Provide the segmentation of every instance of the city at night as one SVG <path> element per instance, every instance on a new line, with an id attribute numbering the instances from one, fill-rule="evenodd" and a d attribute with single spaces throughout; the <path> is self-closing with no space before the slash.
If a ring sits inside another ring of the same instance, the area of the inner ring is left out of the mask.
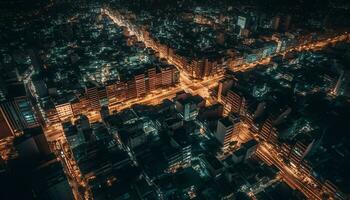
<path id="1" fill-rule="evenodd" d="M 1 0 L 0 8 L 0 200 L 350 200 L 350 0 Z"/>

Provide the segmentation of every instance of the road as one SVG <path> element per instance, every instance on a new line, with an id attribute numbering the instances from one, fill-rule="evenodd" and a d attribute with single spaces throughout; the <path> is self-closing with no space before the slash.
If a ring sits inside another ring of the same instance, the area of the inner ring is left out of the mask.
<path id="1" fill-rule="evenodd" d="M 66 174 L 73 193 L 76 200 L 81 200 L 86 199 L 84 200 L 92 199 L 90 190 L 80 171 L 80 170 L 74 158 L 67 140 L 65 138 L 52 142 L 51 143 L 50 147 L 53 152 L 54 152 L 56 156 L 61 162 L 63 166 L 64 170 Z"/>
<path id="2" fill-rule="evenodd" d="M 277 55 L 283 55 L 283 56 L 290 52 L 296 51 L 298 52 L 314 50 L 314 51 L 319 50 L 321 50 L 332 44 L 338 43 L 339 42 L 350 41 L 350 34 L 346 32 L 345 33 L 335 36 L 330 37 L 317 41 L 309 42 L 305 44 L 301 44 L 294 47 L 289 48 L 285 51 L 279 52 L 267 57 L 265 57 L 255 62 L 242 64 L 242 65 L 230 67 L 228 69 L 234 72 L 243 72 L 252 69 L 258 65 L 265 65 L 270 63 L 272 57 L 276 56 Z"/>
<path id="3" fill-rule="evenodd" d="M 185 70 L 186 68 L 178 57 L 180 57 L 179 55 L 170 57 L 161 51 L 162 49 L 162 45 L 156 42 L 151 38 L 145 40 L 141 30 L 137 26 L 133 24 L 127 19 L 121 15 L 118 11 L 111 11 L 108 8 L 102 9 L 102 13 L 108 16 L 113 22 L 119 26 L 122 26 L 127 28 L 131 34 L 135 35 L 139 41 L 142 41 L 146 47 L 149 47 L 158 52 L 161 58 L 165 58 L 169 64 L 176 66 L 182 73 L 190 79 L 191 75 Z M 319 50 L 323 49 L 329 45 L 334 44 L 339 42 L 350 41 L 350 34 L 346 32 L 335 36 L 331 36 L 317 41 L 312 41 L 289 48 L 284 51 L 276 53 L 270 56 L 265 57 L 255 62 L 251 63 L 245 63 L 241 65 L 232 67 L 227 67 L 227 69 L 236 72 L 240 71 L 240 72 L 249 70 L 259 65 L 264 65 L 268 64 L 271 60 L 271 58 L 277 55 L 284 55 L 287 53 L 294 51 L 300 51 Z M 223 66 L 224 68 L 227 66 Z"/>
<path id="4" fill-rule="evenodd" d="M 184 68 L 186 68 L 176 58 L 168 57 L 160 52 L 160 57 L 166 59 L 169 64 L 172 64 L 177 67 L 180 72 L 180 85 L 164 90 L 158 90 L 151 94 L 145 97 L 131 100 L 119 105 L 110 105 L 110 111 L 117 110 L 117 111 L 128 108 L 135 104 L 140 104 L 151 105 L 158 104 L 163 100 L 172 98 L 179 92 L 183 90 L 192 94 L 201 96 L 207 100 L 211 100 L 210 90 L 217 85 L 218 81 L 224 77 L 224 74 L 220 74 L 213 76 L 204 78 L 204 80 L 193 80 Z M 295 172 L 295 170 L 288 166 L 277 156 L 276 150 L 263 143 L 258 149 L 261 159 L 265 161 L 269 164 L 275 164 L 281 171 L 281 177 L 291 186 L 303 192 L 308 198 L 317 200 L 322 198 L 319 197 L 321 193 L 309 185 L 305 184 Z M 72 187 L 77 199 L 80 199 L 78 189 L 80 185 L 85 189 L 85 194 L 81 195 L 86 199 L 89 199 L 89 193 L 85 181 L 81 179 L 81 175 L 67 144 L 67 140 L 59 143 L 55 151 L 56 155 L 59 157 L 65 167 L 65 171 L 67 171 Z M 281 55 L 294 50 L 298 51 L 313 50 L 317 50 L 325 47 L 330 44 L 350 39 L 350 35 L 346 33 L 347 34 L 325 39 L 316 43 L 312 43 L 292 48 L 284 52 L 280 53 Z M 126 26 L 132 34 L 135 34 L 139 41 L 143 41 L 147 47 L 149 47 L 158 51 L 159 47 L 154 45 L 151 41 L 145 40 L 136 26 L 127 23 L 122 16 L 117 17 L 112 15 L 109 11 L 104 9 L 103 12 L 108 16 L 119 26 Z M 239 71 L 246 71 L 260 64 L 266 64 L 270 62 L 271 57 L 267 57 L 254 63 L 245 64 L 228 70 Z M 101 116 L 97 112 L 92 112 L 90 117 L 94 119 L 93 121 L 101 120 Z M 55 124 L 47 127 L 48 132 L 53 131 Z"/>
<path id="5" fill-rule="evenodd" d="M 50 143 L 50 148 L 52 151 L 61 162 L 69 183 L 71 187 L 74 197 L 75 200 L 91 199 L 91 197 L 89 189 L 86 184 L 85 180 L 83 180 L 79 169 L 74 159 L 68 144 L 66 141 L 62 140 L 58 140 Z M 80 191 L 83 190 L 83 192 Z"/>
<path id="6" fill-rule="evenodd" d="M 182 80 L 179 85 L 165 89 L 160 89 L 153 92 L 153 93 L 141 98 L 132 99 L 119 104 L 109 105 L 110 111 L 119 111 L 124 109 L 129 108 L 135 104 L 152 105 L 156 105 L 160 103 L 166 99 L 171 99 L 175 97 L 177 92 L 184 91 L 188 92 L 194 95 L 199 95 L 206 99 L 209 104 L 212 100 L 210 95 L 209 90 L 217 86 L 219 80 L 221 80 L 224 76 L 219 74 L 219 76 L 215 76 L 208 79 L 203 80 L 189 83 Z"/>
<path id="7" fill-rule="evenodd" d="M 281 172 L 280 174 L 282 179 L 291 187 L 300 191 L 309 199 L 314 200 L 321 200 L 322 198 L 323 191 L 318 188 L 322 187 L 317 187 L 319 183 L 307 183 L 303 180 L 312 180 L 310 174 L 306 174 L 300 171 L 299 168 L 287 165 L 283 160 L 280 154 L 276 148 L 269 144 L 265 142 L 260 142 L 257 150 L 257 154 L 259 158 L 260 158 L 268 164 L 272 164 L 276 166 Z"/>
<path id="8" fill-rule="evenodd" d="M 102 13 L 109 17 L 116 25 L 126 27 L 130 33 L 136 36 L 138 40 L 143 42 L 145 46 L 151 48 L 156 51 L 159 52 L 160 58 L 164 58 L 168 63 L 174 65 L 180 72 L 180 82 L 179 86 L 151 94 L 141 99 L 136 99 L 125 102 L 121 105 L 111 105 L 109 110 L 121 110 L 129 107 L 136 103 L 152 105 L 159 104 L 162 100 L 166 99 L 170 99 L 174 97 L 178 91 L 183 90 L 192 94 L 193 95 L 199 95 L 206 99 L 209 105 L 215 102 L 210 95 L 210 90 L 217 85 L 218 81 L 224 77 L 224 72 L 210 77 L 206 77 L 202 80 L 198 80 L 192 79 L 191 75 L 185 70 L 185 66 L 174 55 L 173 57 L 165 55 L 159 50 L 161 45 L 153 41 L 146 40 L 142 34 L 142 33 L 138 27 L 132 24 L 126 19 L 117 12 L 113 13 L 107 9 L 102 9 Z"/>
<path id="9" fill-rule="evenodd" d="M 203 82 L 197 82 L 191 79 L 191 77 L 185 69 L 181 62 L 175 57 L 169 57 L 159 50 L 161 48 L 161 44 L 157 43 L 152 39 L 145 40 L 141 30 L 118 12 L 112 12 L 107 9 L 102 9 L 102 13 L 108 16 L 113 22 L 119 26 L 123 26 L 127 28 L 131 34 L 135 35 L 139 41 L 142 41 L 146 47 L 149 47 L 158 52 L 161 58 L 165 58 L 169 64 L 174 64 L 180 72 L 181 81 L 180 86 L 156 95 L 140 100 L 136 100 L 137 103 L 159 103 L 160 100 L 164 98 L 170 98 L 180 90 L 184 90 L 189 92 L 192 94 L 198 94 L 206 98 L 210 98 L 209 89 L 215 86 L 216 82 L 224 77 L 218 75 L 219 79 L 212 78 L 208 78 L 209 85 L 207 85 Z M 281 170 L 281 178 L 293 188 L 297 189 L 306 195 L 309 199 L 318 200 L 322 199 L 322 191 L 318 190 L 317 183 L 313 183 L 309 184 L 302 180 L 313 180 L 310 174 L 304 174 L 297 169 L 287 165 L 279 155 L 276 148 L 264 142 L 259 145 L 258 153 L 256 154 L 269 165 L 274 165 Z M 346 32 L 339 35 L 326 38 L 321 40 L 309 42 L 290 48 L 286 50 L 261 59 L 252 63 L 245 63 L 239 66 L 231 67 L 227 69 L 235 72 L 240 71 L 247 71 L 259 65 L 265 65 L 271 62 L 271 57 L 278 55 L 285 55 L 290 52 L 295 51 L 300 51 L 319 50 L 337 42 L 348 41 L 350 40 L 350 35 Z M 125 105 L 127 107 L 133 103 Z"/>

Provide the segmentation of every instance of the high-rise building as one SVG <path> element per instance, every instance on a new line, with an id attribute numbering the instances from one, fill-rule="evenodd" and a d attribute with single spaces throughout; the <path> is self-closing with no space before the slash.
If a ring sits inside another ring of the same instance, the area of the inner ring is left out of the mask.
<path id="1" fill-rule="evenodd" d="M 204 67 L 203 62 L 195 60 L 193 60 L 190 65 L 191 67 L 191 71 L 192 77 L 199 79 L 203 77 L 203 71 Z"/>
<path id="2" fill-rule="evenodd" d="M 295 164 L 300 162 L 304 156 L 305 150 L 306 152 L 307 147 L 306 145 L 300 142 L 297 142 L 292 148 L 290 154 L 290 159 L 294 164 L 295 162 Z"/>
<path id="3" fill-rule="evenodd" d="M 176 172 L 179 168 L 183 168 L 187 167 L 191 165 L 192 151 L 192 147 L 190 143 L 189 143 L 185 140 L 180 140 L 176 137 L 175 137 L 171 139 L 170 144 L 170 148 L 168 148 L 164 149 L 164 154 L 166 161 L 167 159 L 168 167 L 168 171 L 172 172 Z"/>
<path id="4" fill-rule="evenodd" d="M 227 91 L 233 86 L 234 82 L 234 80 L 232 79 L 223 79 L 225 80 L 220 80 L 219 83 L 217 97 L 220 103 L 221 101 L 224 102 L 225 102 L 225 96 L 227 95 Z"/>
<path id="5" fill-rule="evenodd" d="M 269 142 L 273 143 L 277 141 L 277 131 L 275 127 L 273 125 L 273 121 L 272 117 L 269 117 L 263 124 L 259 131 L 260 138 L 261 138 L 266 141 Z"/>
<path id="6" fill-rule="evenodd" d="M 135 78 L 136 92 L 137 97 L 141 97 L 146 95 L 146 88 L 145 75 L 142 73 L 143 74 L 135 75 L 134 80 Z"/>
<path id="7" fill-rule="evenodd" d="M 108 101 L 109 102 L 107 103 L 112 105 L 116 103 L 117 102 L 116 95 L 115 87 L 115 83 L 111 83 L 111 84 L 106 85 L 106 92 Z"/>
<path id="8" fill-rule="evenodd" d="M 168 68 L 161 68 L 161 83 L 163 87 L 171 86 L 173 83 L 172 72 L 173 72 L 171 67 L 166 67 Z"/>
<path id="9" fill-rule="evenodd" d="M 8 102 L 12 102 L 7 106 L 13 106 L 13 110 L 17 113 L 18 117 L 19 117 L 22 128 L 29 128 L 34 127 L 38 125 L 38 120 L 32 104 L 30 100 L 27 96 L 26 88 L 25 87 L 23 83 L 15 83 L 7 86 L 9 92 L 8 101 Z"/>
<path id="10" fill-rule="evenodd" d="M 150 69 L 149 69 L 147 73 L 148 75 L 148 82 L 147 87 L 148 91 L 152 91 L 156 89 L 156 69 L 154 68 Z"/>
<path id="11" fill-rule="evenodd" d="M 3 135 L 4 137 L 11 133 L 12 134 L 18 135 L 23 129 L 30 128 L 38 126 L 38 120 L 32 104 L 27 96 L 25 88 L 22 83 L 14 83 L 7 86 L 8 92 L 7 99 L 0 104 L 0 116 L 3 129 L 0 131 L 4 130 Z"/>
<path id="12" fill-rule="evenodd" d="M 312 142 L 308 141 L 309 142 L 303 141 L 298 141 L 294 144 L 292 145 L 288 145 L 290 146 L 289 151 L 290 149 L 289 154 L 288 156 L 291 162 L 295 163 L 293 164 L 298 164 L 311 152 L 315 145 L 316 147 L 318 142 L 315 140 L 310 141 Z"/>
<path id="13" fill-rule="evenodd" d="M 228 119 L 230 118 L 226 117 L 218 120 L 217 129 L 215 133 L 215 136 L 218 141 L 222 144 L 223 148 L 224 151 L 230 147 L 230 142 L 231 144 L 233 136 L 234 124 Z"/>
<path id="14" fill-rule="evenodd" d="M 239 115 L 234 113 L 231 113 L 228 117 L 229 119 L 234 125 L 232 133 L 233 133 L 233 138 L 237 138 L 238 139 L 240 133 L 244 131 L 248 131 L 243 124 Z"/>
<path id="15" fill-rule="evenodd" d="M 104 87 L 98 87 L 97 91 L 98 89 L 99 104 L 100 105 L 108 105 L 107 93 L 106 92 L 106 87 L 102 86 Z"/>
<path id="16" fill-rule="evenodd" d="M 59 116 L 55 107 L 53 106 L 54 107 L 49 107 L 45 109 L 45 112 L 47 120 L 46 122 L 50 124 L 55 123 L 61 122 L 60 121 L 60 120 Z"/>
<path id="17" fill-rule="evenodd" d="M 38 124 L 37 118 L 34 112 L 31 104 L 28 98 L 22 98 L 18 98 L 13 101 L 4 102 L 0 105 L 1 109 L 1 114 L 3 118 L 7 125 L 4 127 L 8 126 L 11 130 L 11 132 L 16 134 L 26 128 L 29 128 L 37 126 Z"/>
<path id="18" fill-rule="evenodd" d="M 205 99 L 198 95 L 194 96 L 192 96 L 186 93 L 182 94 L 177 94 L 175 103 L 175 107 L 178 112 L 180 112 L 180 114 L 184 120 L 189 121 L 187 120 L 193 119 L 198 115 L 199 109 L 205 106 Z M 182 95 L 186 97 L 182 98 L 181 97 Z"/>
<path id="19" fill-rule="evenodd" d="M 35 113 L 32 105 L 28 97 L 19 97 L 14 99 L 14 101 L 18 110 L 22 121 L 23 121 L 24 125 L 25 128 L 29 128 L 34 127 L 38 125 L 37 117 Z"/>
<path id="20" fill-rule="evenodd" d="M 55 106 L 58 116 L 59 117 L 61 121 L 65 121 L 65 120 L 70 118 L 74 116 L 73 113 L 73 111 L 70 103 L 68 102 L 66 103 L 64 103 L 55 105 Z"/>
<path id="21" fill-rule="evenodd" d="M 79 99 L 75 99 L 71 101 L 70 102 L 73 114 L 73 116 L 77 116 L 81 114 L 85 111 L 82 105 L 82 102 L 79 101 Z"/>
<path id="22" fill-rule="evenodd" d="M 230 113 L 231 112 L 236 113 L 240 113 L 245 110 L 243 110 L 245 101 L 244 97 L 243 97 L 236 92 L 235 92 L 231 90 L 227 93 L 225 100 L 225 105 L 224 109 L 226 114 Z"/>
<path id="23" fill-rule="evenodd" d="M 180 83 L 180 72 L 177 68 L 173 66 L 172 68 L 173 80 L 172 84 L 174 85 Z"/>
<path id="24" fill-rule="evenodd" d="M 162 87 L 162 73 L 156 73 L 155 86 L 156 89 L 158 89 Z"/>
<path id="25" fill-rule="evenodd" d="M 80 111 L 76 112 L 74 110 L 74 113 L 78 113 L 79 114 L 83 112 L 87 112 L 89 108 L 89 102 L 86 94 L 84 93 L 80 94 L 78 94 L 79 105 L 75 105 L 79 107 L 80 107 Z"/>
<path id="26" fill-rule="evenodd" d="M 86 95 L 87 95 L 88 103 L 89 103 L 88 110 L 95 110 L 95 111 L 100 109 L 99 96 L 97 87 L 90 84 L 88 84 L 85 89 Z"/>
<path id="27" fill-rule="evenodd" d="M 116 97 L 119 101 L 123 101 L 127 98 L 126 93 L 127 86 L 126 83 L 121 82 L 117 82 L 115 88 L 116 93 Z"/>
<path id="28" fill-rule="evenodd" d="M 126 95 L 127 99 L 132 99 L 137 97 L 136 86 L 135 82 L 133 81 L 135 80 L 130 80 L 128 81 L 127 82 L 127 88 Z"/>

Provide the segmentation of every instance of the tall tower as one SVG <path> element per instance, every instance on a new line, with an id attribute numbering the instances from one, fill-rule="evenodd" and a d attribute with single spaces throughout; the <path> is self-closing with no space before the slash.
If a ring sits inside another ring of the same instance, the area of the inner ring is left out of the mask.
<path id="1" fill-rule="evenodd" d="M 98 91 L 97 87 L 92 85 L 87 85 L 85 89 L 89 104 L 89 110 L 99 110 L 100 108 L 99 98 Z"/>
<path id="2" fill-rule="evenodd" d="M 2 115 L 2 122 L 6 122 L 7 131 L 5 132 L 9 133 L 8 130 L 13 134 L 17 134 L 26 128 L 30 128 L 34 127 L 38 125 L 38 121 L 32 105 L 29 98 L 26 96 L 26 92 L 23 84 L 16 83 L 8 86 L 9 94 L 9 99 L 6 101 L 1 103 L 0 107 L 1 111 L 0 115 Z"/>
<path id="3" fill-rule="evenodd" d="M 23 124 L 24 128 L 29 128 L 37 126 L 38 124 L 37 118 L 32 105 L 28 98 L 23 96 L 24 97 L 16 97 L 14 100 L 16 107 L 18 111 Z"/>
<path id="4" fill-rule="evenodd" d="M 141 97 L 146 95 L 146 88 L 145 77 L 143 73 L 138 75 L 137 75 L 134 77 L 135 81 L 136 89 L 137 97 Z"/>
<path id="5" fill-rule="evenodd" d="M 229 91 L 228 92 L 225 101 L 225 106 L 224 110 L 226 114 L 230 113 L 231 112 L 236 113 L 240 113 L 242 108 L 242 104 L 244 103 L 244 98 L 242 97 L 237 93 L 231 90 Z"/>
<path id="6" fill-rule="evenodd" d="M 147 88 L 149 92 L 154 91 L 156 88 L 156 69 L 154 68 L 150 68 L 152 69 L 149 69 L 147 73 L 148 73 L 148 81 Z"/>
<path id="7" fill-rule="evenodd" d="M 222 144 L 223 148 L 224 151 L 228 149 L 232 140 L 233 136 L 234 124 L 230 121 L 228 117 L 226 117 L 219 120 L 218 119 L 217 129 L 215 133 L 215 136 L 218 141 Z"/>

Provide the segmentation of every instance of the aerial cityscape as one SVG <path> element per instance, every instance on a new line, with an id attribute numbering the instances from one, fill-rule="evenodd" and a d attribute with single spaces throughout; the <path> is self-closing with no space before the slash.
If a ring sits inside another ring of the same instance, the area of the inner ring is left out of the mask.
<path id="1" fill-rule="evenodd" d="M 0 200 L 245 200 L 350 200 L 350 85 L 350 1 L 345 0 L 87 0 L 2 0 L 0 6 Z"/>

